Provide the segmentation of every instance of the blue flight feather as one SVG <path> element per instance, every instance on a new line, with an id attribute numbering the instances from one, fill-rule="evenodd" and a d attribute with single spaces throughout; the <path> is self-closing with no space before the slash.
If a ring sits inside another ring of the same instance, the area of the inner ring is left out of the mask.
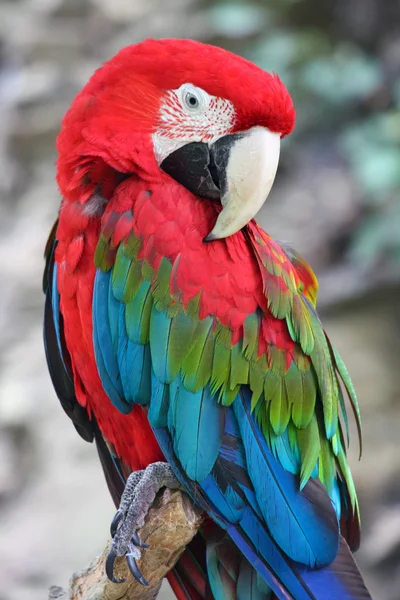
<path id="1" fill-rule="evenodd" d="M 313 567 L 319 567 L 332 562 L 337 553 L 339 541 L 339 528 L 336 514 L 326 491 L 321 484 L 317 504 L 308 498 L 306 488 L 311 489 L 311 480 L 300 493 L 298 477 L 285 470 L 269 449 L 250 409 L 250 392 L 244 388 L 234 401 L 233 405 L 243 440 L 247 460 L 248 472 L 253 483 L 258 501 L 267 525 L 272 535 L 280 546 L 292 559 Z"/>
<path id="2" fill-rule="evenodd" d="M 206 541 L 206 559 L 208 579 L 214 600 L 228 600 L 232 598 L 236 598 L 236 590 L 239 573 L 239 564 L 241 560 L 236 548 L 229 536 L 215 528 L 208 531 Z M 247 599 L 251 600 L 249 595 Z"/>
<path id="3" fill-rule="evenodd" d="M 231 477 L 236 478 L 237 486 L 237 493 L 241 493 L 241 497 L 245 496 L 248 502 L 260 518 L 262 515 L 255 494 L 253 486 L 247 472 L 247 467 L 243 442 L 240 436 L 240 432 L 236 417 L 232 409 L 228 409 L 226 413 L 225 432 L 219 454 L 219 458 L 224 461 L 221 467 L 222 471 L 231 472 Z M 239 473 L 242 475 L 238 478 Z"/>
<path id="4" fill-rule="evenodd" d="M 345 542 L 341 540 L 341 549 L 344 544 L 350 557 L 340 550 L 338 555 L 343 554 L 343 559 L 337 558 L 331 566 L 313 570 L 289 559 L 282 551 L 271 536 L 265 524 L 248 505 L 243 511 L 236 511 L 228 505 L 225 495 L 217 484 L 213 475 L 209 475 L 201 484 L 201 488 L 187 477 L 173 450 L 173 440 L 167 427 L 153 430 L 163 452 L 181 484 L 185 487 L 188 493 L 211 517 L 219 526 L 226 530 L 239 549 L 280 600 L 322 600 L 326 599 L 326 589 L 330 590 L 329 600 L 371 600 L 369 595 L 356 568 L 352 568 L 354 562 Z"/>
<path id="5" fill-rule="evenodd" d="M 180 467 L 172 447 L 172 441 L 165 429 L 156 429 L 155 433 L 162 450 L 181 482 L 183 481 L 190 495 L 196 499 L 220 526 L 227 529 L 242 551 L 252 563 L 256 565 L 261 575 L 274 591 L 283 599 L 310 600 L 310 596 L 304 592 L 303 587 L 287 564 L 287 559 L 270 536 L 264 523 L 257 516 L 251 507 L 243 503 L 241 508 L 236 508 L 229 502 L 231 492 L 225 495 L 212 474 L 199 484 L 205 496 L 204 499 L 193 487 L 193 482 L 186 478 Z M 284 587 L 267 565 L 272 564 L 276 573 L 282 571 L 285 575 L 285 584 L 290 590 L 293 596 L 283 591 Z M 233 417 L 228 418 L 230 432 L 233 432 Z M 237 522 L 238 530 L 231 524 Z M 231 407 L 226 412 L 233 412 Z M 237 531 L 243 531 L 239 535 Z"/>
<path id="6" fill-rule="evenodd" d="M 132 409 L 132 405 L 125 402 L 116 389 L 114 383 L 111 379 L 105 366 L 101 349 L 101 347 L 96 330 L 94 327 L 93 336 L 93 340 L 94 350 L 98 372 L 101 379 L 104 390 L 111 401 L 116 408 L 125 414 L 129 413 Z"/>

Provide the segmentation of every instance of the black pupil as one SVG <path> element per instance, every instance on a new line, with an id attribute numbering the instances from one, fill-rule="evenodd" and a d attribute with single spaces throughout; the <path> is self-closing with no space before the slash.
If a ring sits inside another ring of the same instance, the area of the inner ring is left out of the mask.
<path id="1" fill-rule="evenodd" d="M 194 106 L 197 105 L 197 101 L 196 97 L 192 96 L 189 96 L 189 101 L 190 105 Z"/>

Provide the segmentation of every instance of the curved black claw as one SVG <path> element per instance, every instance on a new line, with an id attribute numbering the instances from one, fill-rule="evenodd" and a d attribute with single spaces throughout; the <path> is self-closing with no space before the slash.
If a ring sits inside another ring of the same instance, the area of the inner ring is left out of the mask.
<path id="1" fill-rule="evenodd" d="M 123 514 L 122 511 L 118 510 L 115 515 L 111 523 L 110 528 L 110 533 L 112 538 L 114 538 L 118 528 L 118 526 L 123 518 Z"/>
<path id="2" fill-rule="evenodd" d="M 127 554 L 126 557 L 127 563 L 130 570 L 133 576 L 136 580 L 137 581 L 144 586 L 149 586 L 150 584 L 149 583 L 144 577 L 141 573 L 137 565 L 136 559 L 134 558 L 132 554 Z"/>
<path id="3" fill-rule="evenodd" d="M 127 580 L 123 579 L 119 579 L 114 576 L 114 566 L 117 555 L 114 549 L 111 547 L 106 560 L 105 568 L 108 579 L 114 583 L 120 584 L 125 582 Z M 129 561 L 128 564 L 129 566 Z"/>
<path id="4" fill-rule="evenodd" d="M 141 541 L 137 532 L 138 531 L 134 531 L 131 538 L 134 545 L 137 547 L 145 549 L 149 547 L 149 545 Z"/>

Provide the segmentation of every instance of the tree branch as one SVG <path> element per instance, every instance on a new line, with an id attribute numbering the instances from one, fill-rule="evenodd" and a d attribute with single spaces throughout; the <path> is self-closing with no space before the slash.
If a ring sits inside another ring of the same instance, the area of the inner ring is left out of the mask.
<path id="1" fill-rule="evenodd" d="M 150 587 L 145 587 L 135 581 L 129 571 L 124 558 L 117 559 L 115 566 L 115 577 L 127 579 L 123 584 L 115 584 L 109 581 L 105 574 L 105 562 L 111 543 L 110 539 L 101 555 L 94 560 L 86 569 L 72 576 L 68 592 L 56 586 L 51 587 L 49 593 L 49 600 L 153 600 L 157 595 L 163 579 L 175 564 L 187 545 L 197 532 L 202 520 L 201 514 L 194 506 L 187 496 L 179 491 L 165 489 L 156 499 L 146 518 L 144 527 L 140 530 L 140 539 L 148 544 L 150 548 L 142 550 L 142 557 L 138 565 L 143 575 L 150 583 Z"/>

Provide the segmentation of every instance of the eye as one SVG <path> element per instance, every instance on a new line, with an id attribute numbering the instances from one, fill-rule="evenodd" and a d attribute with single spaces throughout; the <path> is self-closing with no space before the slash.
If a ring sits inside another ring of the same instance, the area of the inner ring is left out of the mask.
<path id="1" fill-rule="evenodd" d="M 184 99 L 186 106 L 190 109 L 195 109 L 199 108 L 200 104 L 200 101 L 198 97 L 192 92 L 187 92 L 185 95 Z"/>
<path id="2" fill-rule="evenodd" d="M 178 96 L 183 108 L 188 112 L 195 113 L 200 113 L 206 111 L 209 105 L 210 96 L 202 89 L 193 85 L 192 83 L 184 83 L 177 91 Z"/>

